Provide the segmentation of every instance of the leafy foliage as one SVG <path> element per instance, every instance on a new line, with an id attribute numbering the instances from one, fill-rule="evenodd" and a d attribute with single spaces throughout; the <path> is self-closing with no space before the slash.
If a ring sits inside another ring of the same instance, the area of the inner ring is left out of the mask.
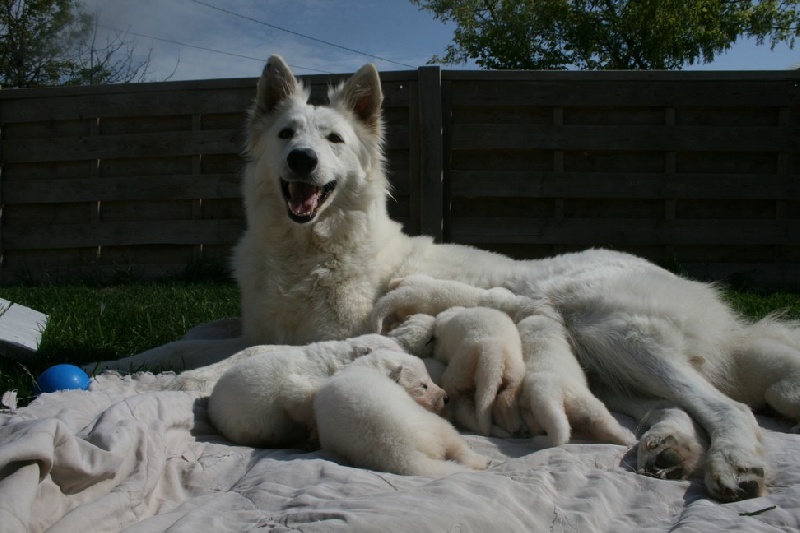
<path id="1" fill-rule="evenodd" d="M 119 33 L 102 44 L 98 42 L 95 18 L 84 10 L 80 0 L 0 0 L 0 83 L 4 87 L 29 87 L 55 85 L 77 85 L 142 81 L 146 75 L 150 60 L 150 54 L 138 61 L 134 56 L 134 43 L 124 34 Z"/>
<path id="2" fill-rule="evenodd" d="M 800 32 L 800 0 L 515 0 L 410 0 L 415 4 L 432 13 L 441 21 L 455 23 L 454 44 L 448 46 L 444 57 L 434 57 L 433 62 L 462 63 L 471 59 L 484 69 L 680 69 L 686 63 L 709 62 L 743 36 L 754 37 L 760 45 L 768 42 L 772 46 L 784 42 L 792 46 Z"/>

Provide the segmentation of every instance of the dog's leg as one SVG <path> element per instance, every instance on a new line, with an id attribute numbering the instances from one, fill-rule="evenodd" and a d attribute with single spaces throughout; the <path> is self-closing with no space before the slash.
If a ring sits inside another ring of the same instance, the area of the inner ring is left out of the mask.
<path id="1" fill-rule="evenodd" d="M 117 360 L 96 362 L 83 367 L 88 372 L 97 372 L 105 370 L 116 370 L 130 372 L 145 370 L 154 372 L 168 370 L 180 371 L 187 369 L 192 369 L 215 363 L 249 346 L 249 342 L 238 336 L 237 338 L 210 340 L 186 340 L 172 342 L 137 354 Z"/>
<path id="2" fill-rule="evenodd" d="M 613 353 L 596 344 L 595 355 L 601 353 L 610 360 L 596 363 L 607 366 L 613 361 L 614 368 L 608 378 L 639 389 L 642 393 L 682 408 L 704 429 L 710 440 L 705 462 L 707 467 L 705 481 L 710 494 L 721 501 L 732 501 L 760 496 L 763 492 L 766 466 L 758 424 L 751 410 L 746 406 L 724 395 L 694 369 L 684 354 L 684 337 L 672 321 L 618 314 L 605 316 L 603 328 L 607 338 L 626 339 L 613 345 Z M 658 452 L 661 441 L 669 440 L 669 426 L 665 424 L 654 434 L 659 437 L 648 444 L 653 448 L 649 451 L 647 441 L 641 449 L 646 455 L 641 462 L 646 465 L 653 450 L 662 461 L 678 461 L 682 455 Z M 680 431 L 687 431 L 688 427 L 676 411 L 666 420 Z M 685 440 L 681 435 L 670 435 L 678 442 Z M 690 469 L 691 465 L 684 467 L 672 465 L 675 469 Z M 580 342 L 586 344 L 589 337 L 583 337 Z M 602 369 L 594 368 L 598 374 Z"/>
<path id="3" fill-rule="evenodd" d="M 473 451 L 462 437 L 458 434 L 456 430 L 448 425 L 446 428 L 446 434 L 441 437 L 445 445 L 445 455 L 444 459 L 450 460 L 464 465 L 474 470 L 485 470 L 488 468 L 490 461 L 487 457 L 481 455 Z"/>
<path id="4" fill-rule="evenodd" d="M 492 407 L 492 418 L 495 424 L 510 434 L 516 434 L 520 432 L 522 422 L 520 413 L 519 398 L 521 390 L 522 379 L 524 376 L 524 366 L 519 375 L 509 376 L 505 376 L 506 386 L 499 391 Z"/>
<path id="5" fill-rule="evenodd" d="M 480 430 L 477 418 L 476 418 L 474 401 L 467 397 L 451 397 L 444 414 L 445 418 L 462 428 L 480 434 Z M 514 434 L 497 425 L 491 425 L 488 436 L 499 438 L 512 438 Z"/>
<path id="6" fill-rule="evenodd" d="M 555 446 L 568 442 L 571 435 L 570 425 L 579 426 L 594 439 L 628 445 L 633 444 L 636 440 L 632 433 L 620 425 L 603 404 L 590 391 L 583 371 L 577 361 L 567 340 L 563 325 L 558 321 L 543 315 L 533 315 L 521 320 L 517 325 L 522 343 L 526 374 L 522 386 L 521 407 L 533 435 L 540 429 L 547 433 L 550 445 Z"/>
<path id="7" fill-rule="evenodd" d="M 791 420 L 796 424 L 790 431 L 800 434 L 800 346 L 796 337 L 798 333 L 781 325 L 769 323 L 765 325 L 758 324 L 754 326 L 761 335 L 749 335 L 735 348 L 734 358 L 738 367 L 736 390 L 741 396 L 741 400 L 757 409 L 761 408 L 765 403 L 781 415 Z"/>
<path id="8" fill-rule="evenodd" d="M 791 428 L 790 432 L 800 434 L 800 401 L 800 378 L 792 377 L 788 377 L 773 384 L 765 391 L 765 399 L 768 404 L 780 414 L 793 420 L 796 424 Z"/>
<path id="9" fill-rule="evenodd" d="M 623 413 L 637 420 L 640 437 L 637 452 L 637 471 L 642 474 L 663 479 L 688 479 L 697 468 L 701 467 L 708 444 L 707 437 L 701 428 L 694 422 L 686 411 L 676 406 L 660 400 L 620 394 L 602 387 L 596 393 L 609 409 Z"/>
<path id="10" fill-rule="evenodd" d="M 387 325 L 401 323 L 411 314 L 420 313 L 434 316 L 447 309 L 458 306 L 465 307 L 486 306 L 506 313 L 513 317 L 530 299 L 526 297 L 516 296 L 506 289 L 498 287 L 485 289 L 450 280 L 436 279 L 423 275 L 414 275 L 391 280 L 388 286 L 390 291 L 376 302 L 373 308 L 372 318 L 375 332 L 387 332 Z"/>

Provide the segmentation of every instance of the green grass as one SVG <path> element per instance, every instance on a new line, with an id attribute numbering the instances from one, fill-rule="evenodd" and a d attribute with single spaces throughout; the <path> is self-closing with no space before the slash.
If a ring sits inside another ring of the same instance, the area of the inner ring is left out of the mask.
<path id="1" fill-rule="evenodd" d="M 26 286 L 0 288 L 0 297 L 33 308 L 50 316 L 38 353 L 25 362 L 0 358 L 0 393 L 17 388 L 20 398 L 31 398 L 36 377 L 47 368 L 58 363 L 86 364 L 94 361 L 120 358 L 180 338 L 186 330 L 198 324 L 219 318 L 239 316 L 239 291 L 232 282 L 210 281 L 173 281 L 169 282 L 132 282 L 108 285 Z M 726 297 L 735 308 L 748 317 L 759 318 L 772 312 L 785 311 L 787 317 L 800 319 L 800 292 L 769 292 L 730 289 L 725 292 Z"/>
<path id="2" fill-rule="evenodd" d="M 17 388 L 20 399 L 32 396 L 36 377 L 50 366 L 61 363 L 81 365 L 100 360 L 117 359 L 180 338 L 186 330 L 198 324 L 219 318 L 239 316 L 239 296 L 237 287 L 231 282 L 200 282 L 174 281 L 170 282 L 137 282 L 103 286 L 69 285 L 0 287 L 0 297 L 47 314 L 49 319 L 37 354 L 26 360 L 0 359 L 0 393 Z"/>

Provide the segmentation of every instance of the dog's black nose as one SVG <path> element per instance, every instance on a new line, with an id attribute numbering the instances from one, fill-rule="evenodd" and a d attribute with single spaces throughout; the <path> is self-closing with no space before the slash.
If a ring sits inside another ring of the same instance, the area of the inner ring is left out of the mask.
<path id="1" fill-rule="evenodd" d="M 287 158 L 288 165 L 292 172 L 297 175 L 305 176 L 311 173 L 316 168 L 318 161 L 317 155 L 315 151 L 309 148 L 298 148 L 291 151 Z"/>
<path id="2" fill-rule="evenodd" d="M 446 405 L 449 401 L 449 397 L 447 396 L 445 396 L 443 400 L 444 404 Z"/>

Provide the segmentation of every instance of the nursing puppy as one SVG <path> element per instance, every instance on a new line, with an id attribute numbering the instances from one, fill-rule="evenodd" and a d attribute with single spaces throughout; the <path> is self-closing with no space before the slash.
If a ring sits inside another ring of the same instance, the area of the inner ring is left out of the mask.
<path id="1" fill-rule="evenodd" d="M 351 365 L 328 380 L 320 389 L 314 402 L 320 444 L 322 449 L 339 455 L 354 466 L 403 475 L 441 477 L 472 470 L 485 470 L 489 463 L 488 459 L 472 451 L 462 437 L 448 421 L 423 408 L 399 385 L 380 372 L 363 365 Z"/>
<path id="2" fill-rule="evenodd" d="M 407 349 L 430 350 L 435 359 L 446 365 L 439 383 L 448 393 L 455 422 L 482 435 L 508 436 L 519 431 L 521 423 L 518 400 L 521 385 L 525 372 L 520 337 L 515 324 L 505 312 L 485 307 L 466 308 L 453 307 L 434 317 L 426 315 L 413 315 L 399 328 L 389 334 Z M 493 422 L 503 430 L 493 431 Z"/>
<path id="3" fill-rule="evenodd" d="M 293 350 L 277 352 L 264 351 L 251 355 L 224 373 L 214 388 L 209 399 L 209 416 L 215 427 L 228 439 L 234 443 L 256 447 L 274 447 L 293 446 L 304 442 L 314 435 L 315 419 L 312 405 L 315 394 L 329 377 L 349 364 L 369 367 L 392 379 L 422 406 L 437 412 L 444 408 L 446 393 L 431 381 L 424 364 L 420 359 L 399 350 L 379 349 L 366 355 L 360 346 L 353 347 L 341 342 L 340 351 L 317 352 L 310 356 L 307 352 Z"/>
<path id="4" fill-rule="evenodd" d="M 424 275 L 414 275 L 403 279 L 392 280 L 389 285 L 391 291 L 376 304 L 376 329 L 381 329 L 387 318 L 390 324 L 403 319 L 411 312 L 436 313 L 450 304 L 480 306 L 472 308 L 472 314 L 459 318 L 466 310 L 460 307 L 451 308 L 437 316 L 434 327 L 435 351 L 440 357 L 453 347 L 465 354 L 469 354 L 470 344 L 481 338 L 488 344 L 508 344 L 512 351 L 521 350 L 522 365 L 514 362 L 502 376 L 516 386 L 503 400 L 506 404 L 519 394 L 519 406 L 529 430 L 533 435 L 545 434 L 544 443 L 551 446 L 562 445 L 571 439 L 573 426 L 594 440 L 630 445 L 636 441 L 634 435 L 618 423 L 605 406 L 590 390 L 584 373 L 574 356 L 564 330 L 553 326 L 561 322 L 544 299 L 518 296 L 502 288 L 481 289 L 458 282 L 434 279 Z M 408 323 L 389 334 L 405 347 L 419 348 L 431 321 L 412 316 Z M 513 411 L 494 409 L 501 428 L 513 433 Z M 465 361 L 454 368 L 453 374 L 469 372 L 468 355 L 460 355 Z M 506 325 L 498 318 L 487 315 L 486 307 L 508 316 Z M 464 423 L 464 408 L 454 411 L 459 423 Z M 442 385 L 448 392 L 456 396 L 444 381 L 449 368 L 442 375 Z M 492 328 L 502 328 L 504 333 L 492 339 Z M 493 321 L 489 326 L 481 326 L 480 319 Z M 476 367 L 475 374 L 476 382 L 481 371 Z M 479 406 L 476 386 L 476 413 Z M 517 357 L 505 355 L 512 361 Z"/>

